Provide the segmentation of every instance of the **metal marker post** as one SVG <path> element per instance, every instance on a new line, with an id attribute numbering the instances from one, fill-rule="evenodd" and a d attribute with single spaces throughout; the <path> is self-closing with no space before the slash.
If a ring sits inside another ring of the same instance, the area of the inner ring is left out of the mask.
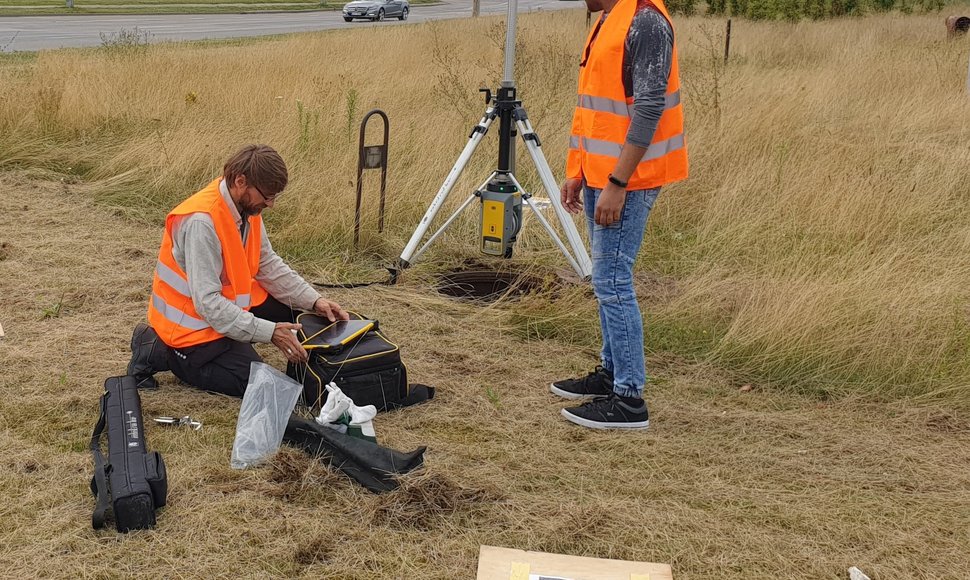
<path id="1" fill-rule="evenodd" d="M 361 122 L 359 138 L 359 154 L 357 174 L 356 199 L 354 227 L 354 250 L 358 248 L 361 217 L 362 183 L 362 174 L 365 169 L 381 169 L 381 177 L 378 232 L 383 233 L 385 202 L 389 125 L 389 121 L 386 113 L 378 109 L 374 109 L 367 113 Z M 379 145 L 365 146 L 364 142 L 367 124 L 372 115 L 378 115 L 382 118 L 384 127 L 383 134 L 383 142 Z"/>

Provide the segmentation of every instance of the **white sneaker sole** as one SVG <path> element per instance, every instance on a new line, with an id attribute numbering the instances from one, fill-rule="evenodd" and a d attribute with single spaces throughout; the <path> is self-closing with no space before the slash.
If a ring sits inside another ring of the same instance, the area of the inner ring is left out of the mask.
<path id="1" fill-rule="evenodd" d="M 620 423 L 598 422 L 592 421 L 569 413 L 567 409 L 562 409 L 561 414 L 566 420 L 578 425 L 589 428 L 607 430 L 612 429 L 635 430 L 647 430 L 649 426 L 649 420 L 638 422 L 624 422 Z"/>
<path id="2" fill-rule="evenodd" d="M 604 396 L 602 395 L 584 395 L 573 393 L 560 389 L 553 384 L 550 384 L 550 392 L 560 397 L 571 400 L 592 399 L 598 396 Z"/>

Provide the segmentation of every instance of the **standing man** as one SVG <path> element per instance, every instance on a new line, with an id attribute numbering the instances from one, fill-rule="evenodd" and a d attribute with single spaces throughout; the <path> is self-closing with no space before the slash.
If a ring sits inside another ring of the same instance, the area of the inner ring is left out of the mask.
<path id="1" fill-rule="evenodd" d="M 561 191 L 562 205 L 573 214 L 585 210 L 590 234 L 593 264 L 592 283 L 598 304 L 603 339 L 600 366 L 586 376 L 552 383 L 551 392 L 569 399 L 594 399 L 576 407 L 562 410 L 564 418 L 585 427 L 605 429 L 647 429 L 650 417 L 642 395 L 646 380 L 642 320 L 633 284 L 633 267 L 642 242 L 647 219 L 662 186 L 687 178 L 688 161 L 684 133 L 677 54 L 670 17 L 662 0 L 585 0 L 590 12 L 603 11 L 586 42 L 580 66 L 578 100 L 572 124 L 566 179 Z"/>
<path id="2" fill-rule="evenodd" d="M 127 373 L 137 378 L 140 388 L 156 388 L 155 372 L 170 370 L 185 383 L 206 390 L 241 397 L 247 387 L 251 362 L 262 360 L 251 343 L 273 343 L 290 362 L 304 362 L 308 355 L 294 335 L 300 325 L 294 323 L 296 311 L 311 310 L 332 320 L 349 318 L 339 305 L 323 298 L 273 251 L 261 218 L 261 211 L 272 206 L 289 181 L 286 165 L 276 150 L 264 145 L 247 145 L 226 162 L 222 176 L 181 203 L 167 217 L 148 308 L 148 324 L 137 324 L 131 341 L 132 356 Z"/>

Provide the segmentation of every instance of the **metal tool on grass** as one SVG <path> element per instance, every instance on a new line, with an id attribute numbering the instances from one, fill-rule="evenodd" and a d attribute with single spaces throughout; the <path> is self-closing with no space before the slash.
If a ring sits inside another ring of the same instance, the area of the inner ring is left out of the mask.
<path id="1" fill-rule="evenodd" d="M 190 416 L 184 416 L 179 418 L 175 417 L 157 417 L 153 419 L 157 424 L 176 426 L 187 426 L 196 431 L 201 430 L 203 426 L 203 422 L 192 419 Z"/>

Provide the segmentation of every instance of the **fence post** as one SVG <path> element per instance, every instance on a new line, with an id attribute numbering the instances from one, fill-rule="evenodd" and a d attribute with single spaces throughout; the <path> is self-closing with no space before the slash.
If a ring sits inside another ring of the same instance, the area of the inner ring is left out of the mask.
<path id="1" fill-rule="evenodd" d="M 730 42 L 731 36 L 731 19 L 729 18 L 726 25 L 726 35 L 724 57 L 724 61 L 725 65 L 727 65 L 729 57 Z"/>

